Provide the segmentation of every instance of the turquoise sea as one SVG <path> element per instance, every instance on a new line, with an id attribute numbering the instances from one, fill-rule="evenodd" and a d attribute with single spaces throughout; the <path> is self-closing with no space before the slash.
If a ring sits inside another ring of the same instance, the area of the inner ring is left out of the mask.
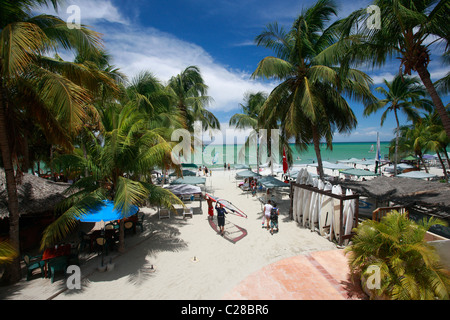
<path id="1" fill-rule="evenodd" d="M 223 167 L 223 163 L 238 164 L 256 165 L 256 148 L 247 148 L 244 153 L 243 145 L 209 145 L 204 147 L 203 152 L 193 155 L 193 162 L 197 164 L 198 160 L 201 159 L 203 164 L 209 167 Z M 335 142 L 332 150 L 327 149 L 326 144 L 320 144 L 321 156 L 323 161 L 335 162 L 339 160 L 344 160 L 352 158 L 365 159 L 375 159 L 376 142 Z M 306 151 L 298 151 L 294 144 L 290 144 L 293 155 L 294 165 L 301 164 L 305 164 L 317 162 L 314 146 L 310 145 Z M 387 157 L 389 152 L 388 150 L 389 142 L 381 142 L 381 158 Z M 267 162 L 267 159 L 261 159 L 261 164 Z M 282 153 L 279 158 L 281 164 Z M 194 155 L 196 160 L 194 162 Z"/>

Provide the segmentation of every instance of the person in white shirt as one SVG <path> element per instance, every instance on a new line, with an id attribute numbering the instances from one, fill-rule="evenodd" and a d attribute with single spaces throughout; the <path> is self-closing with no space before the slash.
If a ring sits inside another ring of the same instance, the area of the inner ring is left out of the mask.
<path id="1" fill-rule="evenodd" d="M 264 205 L 264 212 L 262 224 L 263 229 L 266 222 L 267 228 L 268 230 L 269 228 L 269 227 L 271 211 L 273 207 L 271 204 L 271 200 L 268 200 L 267 204 Z"/>

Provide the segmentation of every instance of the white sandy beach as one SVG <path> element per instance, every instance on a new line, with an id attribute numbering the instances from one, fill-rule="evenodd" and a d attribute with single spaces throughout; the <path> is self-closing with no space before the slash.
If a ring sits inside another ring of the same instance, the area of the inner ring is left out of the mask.
<path id="1" fill-rule="evenodd" d="M 213 176 L 207 178 L 206 189 L 215 195 L 229 200 L 248 215 L 247 219 L 231 214 L 227 215 L 226 232 L 233 233 L 236 229 L 233 224 L 245 229 L 249 234 L 234 244 L 213 231 L 207 219 L 207 205 L 205 200 L 202 204 L 202 212 L 184 220 L 181 216 L 175 216 L 168 219 L 159 219 L 156 210 L 151 208 L 140 208 L 146 215 L 144 233 L 138 230 L 137 234 L 125 238 L 126 252 L 120 256 L 116 251 L 109 254 L 116 266 L 111 271 L 101 272 L 94 270 L 100 258 L 96 257 L 81 266 L 82 290 L 66 290 L 66 284 L 61 274 L 52 285 L 49 279 L 43 279 L 37 276 L 27 283 L 24 279 L 14 286 L 6 289 L 1 295 L 1 299 L 172 299 L 180 300 L 189 299 L 220 299 L 249 275 L 272 263 L 285 258 L 311 252 L 337 249 L 333 243 L 308 229 L 301 228 L 288 218 L 289 199 L 286 194 L 280 204 L 280 232 L 273 235 L 261 226 L 261 206 L 257 198 L 243 192 L 235 185 L 235 171 L 213 171 Z M 195 207 L 200 206 L 198 201 L 188 205 Z M 157 271 L 152 272 L 152 264 Z"/>

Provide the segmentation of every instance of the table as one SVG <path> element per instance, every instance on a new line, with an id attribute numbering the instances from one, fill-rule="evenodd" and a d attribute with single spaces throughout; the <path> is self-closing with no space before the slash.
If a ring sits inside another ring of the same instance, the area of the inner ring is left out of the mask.
<path id="1" fill-rule="evenodd" d="M 48 263 L 48 261 L 54 258 L 62 256 L 70 256 L 71 252 L 71 244 L 62 244 L 64 245 L 59 245 L 54 247 L 45 249 L 43 255 L 42 254 L 42 259 L 45 263 L 44 270 L 44 276 L 47 277 Z"/>

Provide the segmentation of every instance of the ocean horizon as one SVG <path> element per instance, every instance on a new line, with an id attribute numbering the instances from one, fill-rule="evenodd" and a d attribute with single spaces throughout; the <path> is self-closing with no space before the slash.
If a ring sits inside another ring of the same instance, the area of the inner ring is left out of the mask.
<path id="1" fill-rule="evenodd" d="M 224 163 L 232 165 L 241 164 L 252 165 L 256 165 L 256 148 L 252 147 L 244 149 L 244 144 L 210 144 L 204 146 L 202 154 L 191 155 L 193 159 L 199 160 L 201 155 L 203 165 L 214 167 L 223 167 Z M 347 160 L 351 158 L 364 159 L 375 159 L 376 149 L 376 141 L 374 142 L 334 142 L 332 150 L 328 149 L 325 143 L 321 143 L 320 148 L 322 161 L 336 162 L 342 160 Z M 293 165 L 309 164 L 317 161 L 315 151 L 313 145 L 309 145 L 305 151 L 299 151 L 294 143 L 289 144 L 292 151 L 293 159 Z M 380 150 L 382 160 L 388 156 L 390 142 L 385 141 L 380 142 L 381 152 Z M 266 163 L 268 159 L 260 159 L 261 164 Z M 281 164 L 282 155 L 281 153 L 279 163 Z M 190 162 L 198 164 L 193 160 Z"/>

